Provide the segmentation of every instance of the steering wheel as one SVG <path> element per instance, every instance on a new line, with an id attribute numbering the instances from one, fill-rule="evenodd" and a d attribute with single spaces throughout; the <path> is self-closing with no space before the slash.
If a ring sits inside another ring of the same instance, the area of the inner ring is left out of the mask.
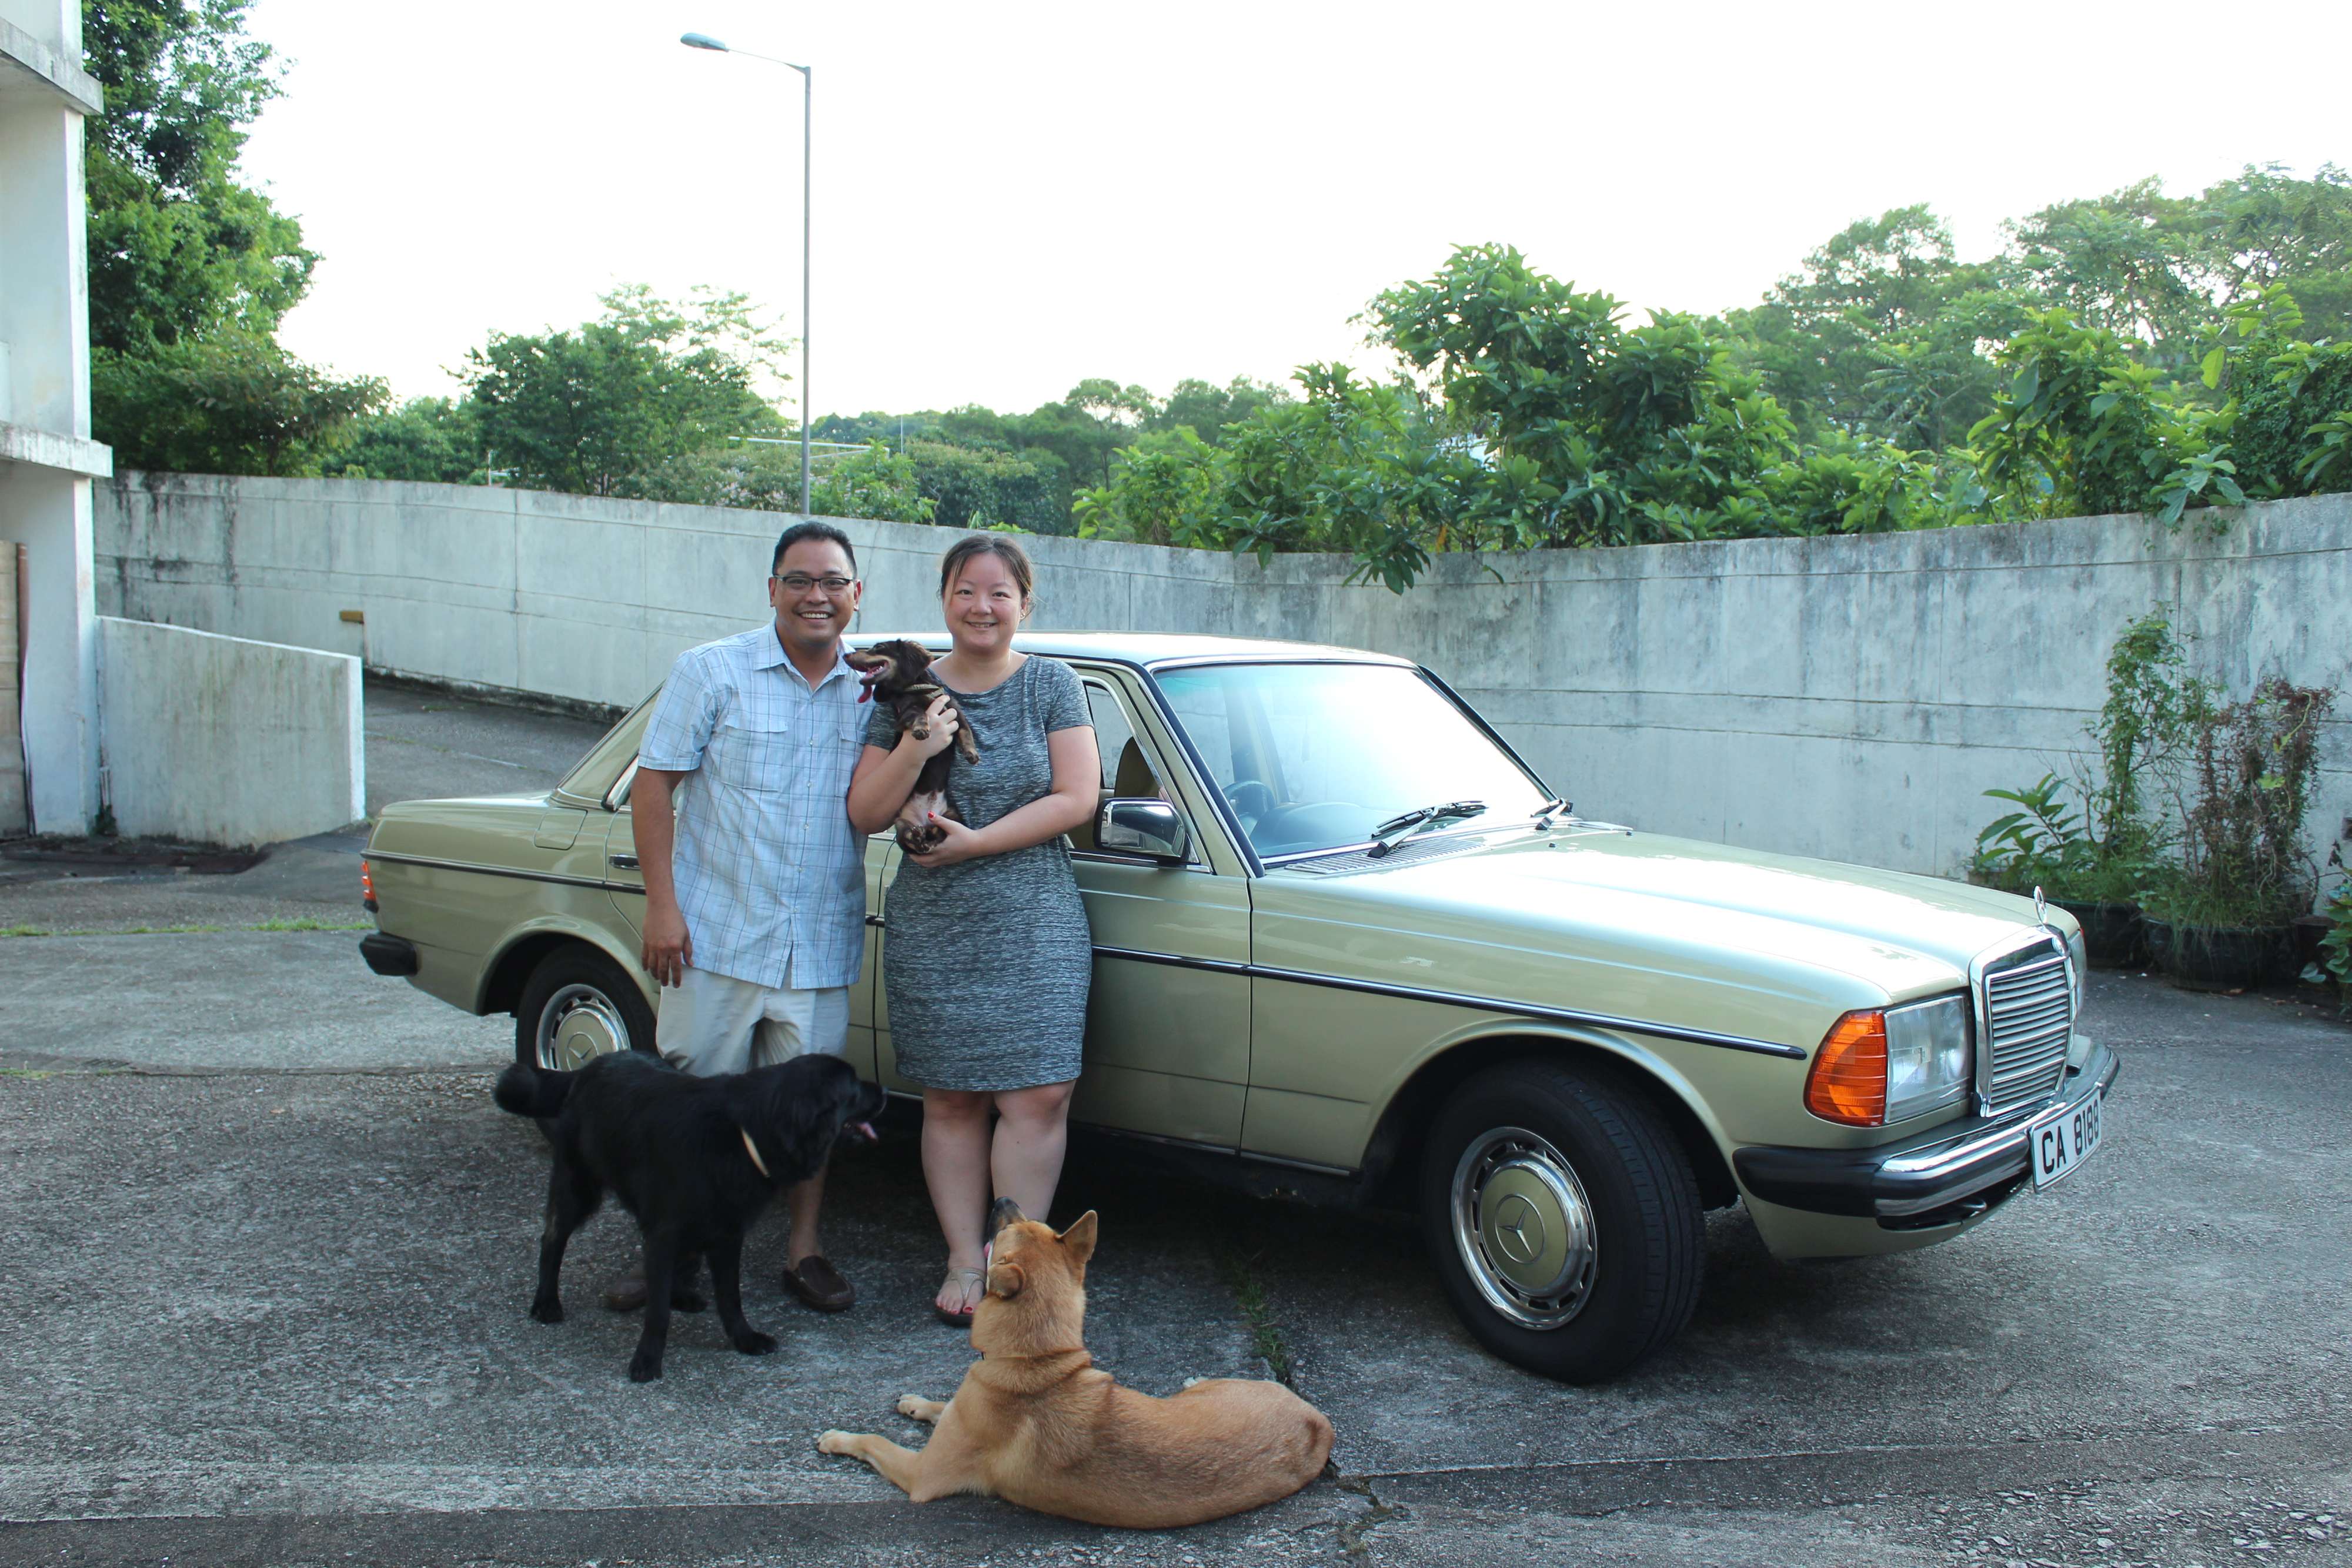
<path id="1" fill-rule="evenodd" d="M 1269 786 L 1261 780 L 1250 779 L 1237 780 L 1223 789 L 1222 792 L 1237 815 L 1254 820 L 1261 819 L 1276 810 L 1275 797 Z"/>

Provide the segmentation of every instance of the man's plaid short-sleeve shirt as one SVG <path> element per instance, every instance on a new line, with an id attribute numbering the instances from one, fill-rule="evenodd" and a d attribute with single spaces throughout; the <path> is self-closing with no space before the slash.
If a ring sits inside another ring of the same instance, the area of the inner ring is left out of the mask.
<path id="1" fill-rule="evenodd" d="M 772 624 L 695 647 L 678 656 L 640 742 L 640 766 L 688 774 L 677 790 L 673 876 L 697 967 L 770 988 L 816 988 L 853 984 L 862 966 L 865 905 L 864 840 L 848 822 L 845 795 L 866 730 L 856 673 L 841 659 L 813 691 L 787 659 Z"/>

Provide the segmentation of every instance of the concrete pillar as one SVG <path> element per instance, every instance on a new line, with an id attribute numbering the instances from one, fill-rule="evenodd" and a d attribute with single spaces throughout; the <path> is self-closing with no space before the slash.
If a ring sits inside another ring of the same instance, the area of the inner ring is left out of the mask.
<path id="1" fill-rule="evenodd" d="M 42 832 L 88 832 L 99 806 L 97 694 L 90 479 L 111 473 L 111 453 L 91 441 L 82 121 L 101 110 L 98 85 L 80 68 L 80 13 L 78 0 L 0 0 L 0 540 L 26 546 L 26 649 L 23 674 L 23 735 L 32 776 L 31 826 Z"/>

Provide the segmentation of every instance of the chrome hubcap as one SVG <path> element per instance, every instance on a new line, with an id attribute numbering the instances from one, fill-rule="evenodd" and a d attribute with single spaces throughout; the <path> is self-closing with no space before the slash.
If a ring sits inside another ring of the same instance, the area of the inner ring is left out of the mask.
<path id="1" fill-rule="evenodd" d="M 1458 1161 L 1452 1186 L 1452 1223 L 1454 1243 L 1472 1281 L 1493 1309 L 1513 1322 L 1533 1329 L 1554 1329 L 1571 1320 L 1586 1302 L 1594 1279 L 1597 1251 L 1591 1207 L 1573 1167 L 1547 1139 L 1521 1127 L 1493 1128 L 1473 1142 Z"/>
<path id="2" fill-rule="evenodd" d="M 551 998 L 541 1014 L 537 1031 L 536 1055 L 539 1067 L 553 1071 L 576 1071 L 595 1057 L 629 1048 L 628 1030 L 617 1007 L 603 992 L 591 986 L 576 984 L 562 988 Z"/>

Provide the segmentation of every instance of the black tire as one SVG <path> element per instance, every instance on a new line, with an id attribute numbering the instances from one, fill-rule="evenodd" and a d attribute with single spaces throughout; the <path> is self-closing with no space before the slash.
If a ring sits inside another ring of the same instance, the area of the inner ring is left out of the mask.
<path id="1" fill-rule="evenodd" d="M 534 1068 L 571 1070 L 608 1051 L 626 1049 L 656 1053 L 655 1017 L 635 980 L 614 960 L 587 945 L 573 943 L 555 949 L 541 960 L 525 984 L 517 1008 L 516 1059 Z M 551 1049 L 542 1052 L 541 1040 L 552 1041 Z"/>
<path id="2" fill-rule="evenodd" d="M 1439 1273 L 1456 1312 L 1482 1344 L 1507 1362 L 1567 1383 L 1596 1383 L 1616 1376 L 1674 1338 L 1692 1316 L 1704 1271 L 1703 1218 L 1696 1177 L 1678 1139 L 1639 1092 L 1606 1069 L 1524 1061 L 1487 1070 L 1455 1091 L 1432 1125 L 1422 1173 L 1423 1226 Z"/>

